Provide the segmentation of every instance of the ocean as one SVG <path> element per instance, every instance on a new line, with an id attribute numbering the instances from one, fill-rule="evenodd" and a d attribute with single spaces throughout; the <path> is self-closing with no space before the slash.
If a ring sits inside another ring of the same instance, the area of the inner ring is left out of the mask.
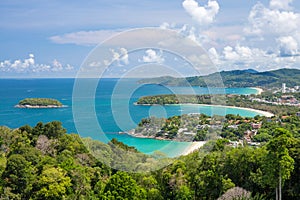
<path id="1" fill-rule="evenodd" d="M 125 132 L 136 127 L 137 123 L 143 118 L 150 116 L 165 117 L 190 113 L 218 114 L 222 115 L 227 114 L 237 114 L 252 117 L 258 114 L 256 112 L 231 108 L 224 108 L 186 105 L 158 106 L 139 106 L 133 105 L 139 97 L 148 95 L 167 94 L 192 94 L 190 93 L 201 94 L 218 93 L 221 89 L 210 89 L 198 87 L 167 87 L 160 85 L 138 85 L 136 79 L 103 79 L 98 83 L 97 88 L 93 97 L 77 98 L 72 101 L 73 87 L 75 79 L 0 79 L 0 126 L 7 126 L 11 128 L 16 128 L 27 124 L 33 126 L 39 122 L 48 122 L 56 120 L 61 121 L 64 127 L 70 133 L 78 133 L 83 137 L 88 137 L 105 142 L 115 138 L 131 146 L 135 146 L 139 151 L 150 154 L 157 150 L 167 154 L 169 156 L 177 156 L 191 144 L 187 142 L 176 142 L 132 137 L 126 134 L 118 134 L 121 132 Z M 66 107 L 55 109 L 22 109 L 13 107 L 23 98 L 38 98 L 53 98 L 62 102 Z M 257 92 L 254 88 L 228 88 L 223 91 L 228 94 L 253 94 Z M 88 106 L 88 102 L 92 102 L 96 105 L 91 112 Z M 72 108 L 72 102 L 76 101 L 76 105 Z M 86 90 L 90 89 L 87 83 Z M 77 119 L 75 124 L 74 119 Z"/>

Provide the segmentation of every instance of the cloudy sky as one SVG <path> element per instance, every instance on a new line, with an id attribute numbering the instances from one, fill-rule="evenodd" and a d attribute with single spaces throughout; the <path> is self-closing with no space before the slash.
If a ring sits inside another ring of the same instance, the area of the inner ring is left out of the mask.
<path id="1" fill-rule="evenodd" d="M 170 1 L 152 0 L 93 0 L 85 1 L 75 0 L 71 2 L 66 0 L 49 0 L 45 1 L 35 0 L 20 1 L 16 0 L 0 0 L 0 77 L 74 77 L 81 64 L 88 55 L 99 43 L 115 34 L 134 28 L 152 27 L 172 29 L 200 44 L 208 53 L 211 59 L 219 70 L 246 69 L 251 68 L 261 71 L 283 68 L 300 68 L 300 0 L 242 0 L 174 0 Z M 153 62 L 164 63 L 164 52 L 147 49 L 139 58 L 133 57 L 140 62 L 149 63 Z M 118 65 L 129 65 L 131 61 L 126 49 L 120 47 L 119 52 L 111 50 L 112 58 L 118 61 Z"/>

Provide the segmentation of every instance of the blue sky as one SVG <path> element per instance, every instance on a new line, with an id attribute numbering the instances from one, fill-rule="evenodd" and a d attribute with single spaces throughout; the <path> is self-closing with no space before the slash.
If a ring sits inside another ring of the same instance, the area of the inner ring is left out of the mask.
<path id="1" fill-rule="evenodd" d="M 50 0 L 46 1 L 34 0 L 21 1 L 17 0 L 0 0 L 0 36 L 1 40 L 0 53 L 0 77 L 71 77 L 75 75 L 81 64 L 89 53 L 97 44 L 116 33 L 133 28 L 154 27 L 173 29 L 200 44 L 207 52 L 219 70 L 245 69 L 251 68 L 261 71 L 286 67 L 295 68 L 300 68 L 300 2 L 295 0 L 264 0 L 260 1 L 250 0 L 174 0 L 170 1 L 152 0 L 97 0 L 82 1 Z M 152 55 L 154 60 L 165 55 L 148 50 L 144 52 L 146 56 Z"/>

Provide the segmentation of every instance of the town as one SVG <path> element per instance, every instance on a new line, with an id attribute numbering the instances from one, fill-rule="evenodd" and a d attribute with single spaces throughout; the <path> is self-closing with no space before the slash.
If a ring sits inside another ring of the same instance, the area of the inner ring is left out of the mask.
<path id="1" fill-rule="evenodd" d="M 272 89 L 268 89 L 268 91 L 271 91 L 273 95 L 264 95 L 266 96 L 261 95 L 261 97 L 254 97 L 250 98 L 251 101 L 256 102 L 271 104 L 276 105 L 299 106 L 298 107 L 300 106 L 300 102 L 298 98 L 296 98 L 296 95 L 299 96 L 300 88 L 299 86 L 290 87 L 286 87 L 286 83 L 283 83 L 281 88 Z M 271 98 L 269 97 L 272 96 Z"/>

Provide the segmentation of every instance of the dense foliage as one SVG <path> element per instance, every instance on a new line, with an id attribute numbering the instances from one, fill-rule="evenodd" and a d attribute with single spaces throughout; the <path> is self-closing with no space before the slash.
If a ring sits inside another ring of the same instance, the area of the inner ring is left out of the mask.
<path id="1" fill-rule="evenodd" d="M 300 199 L 300 142 L 299 138 L 300 120 L 295 116 L 291 116 L 280 123 L 270 122 L 263 127 L 271 137 L 265 145 L 259 148 L 245 147 L 232 148 L 226 145 L 226 141 L 220 140 L 208 142 L 203 149 L 178 159 L 168 166 L 156 171 L 140 173 L 129 173 L 113 169 L 102 163 L 114 162 L 118 161 L 116 157 L 110 157 L 112 151 L 116 151 L 112 146 L 118 146 L 129 152 L 136 152 L 136 150 L 114 140 L 107 144 L 88 139 L 81 140 L 77 134 L 66 134 L 66 130 L 62 127 L 60 122 L 38 123 L 35 127 L 25 126 L 15 129 L 10 129 L 6 127 L 0 127 L 0 142 L 1 146 L 0 165 L 0 199 L 113 199 L 208 199 L 206 200 L 242 195 L 247 199 L 264 199 L 275 199 L 275 190 L 278 186 L 278 176 L 281 174 L 283 199 Z M 96 159 L 88 152 L 92 149 L 100 149 L 98 154 L 106 154 L 108 161 Z M 230 115 L 226 118 L 233 120 L 238 120 L 239 116 Z M 150 159 L 146 155 L 136 159 Z"/>
<path id="2" fill-rule="evenodd" d="M 22 105 L 39 106 L 62 106 L 62 103 L 55 99 L 45 98 L 27 98 L 25 99 L 24 99 L 20 101 L 19 101 L 18 105 Z"/>
<path id="3" fill-rule="evenodd" d="M 225 87 L 281 87 L 281 83 L 286 83 L 288 87 L 297 86 L 295 85 L 300 85 L 300 70 L 294 69 L 279 69 L 279 70 L 263 72 L 259 72 L 252 70 L 244 70 L 224 71 L 220 72 L 221 77 Z M 210 74 L 212 75 L 183 78 L 163 77 L 147 79 L 140 80 L 139 83 L 154 84 L 158 84 L 174 86 L 197 86 L 206 87 L 212 85 L 214 85 L 215 81 L 216 74 Z"/>

